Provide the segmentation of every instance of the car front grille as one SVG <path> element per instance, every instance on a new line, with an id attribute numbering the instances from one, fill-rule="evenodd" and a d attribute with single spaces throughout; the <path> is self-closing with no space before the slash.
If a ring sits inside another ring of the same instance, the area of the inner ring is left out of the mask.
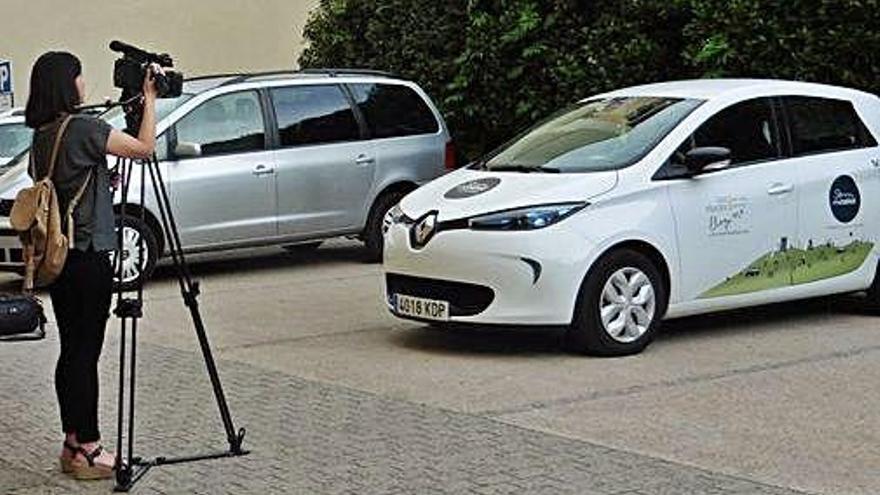
<path id="1" fill-rule="evenodd" d="M 387 292 L 389 296 L 393 294 L 401 294 L 410 296 L 450 302 L 450 316 L 473 316 L 485 311 L 494 299 L 495 295 L 491 288 L 474 284 L 416 277 L 394 274 L 386 274 L 386 281 Z"/>

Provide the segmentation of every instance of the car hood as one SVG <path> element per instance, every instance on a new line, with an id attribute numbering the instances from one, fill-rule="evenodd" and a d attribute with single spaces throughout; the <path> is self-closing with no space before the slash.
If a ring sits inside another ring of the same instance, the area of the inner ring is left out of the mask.
<path id="1" fill-rule="evenodd" d="M 31 185 L 32 181 L 27 172 L 28 159 L 25 157 L 16 164 L 9 168 L 0 171 L 0 198 L 5 199 L 14 199 L 19 191 L 25 187 Z"/>
<path id="2" fill-rule="evenodd" d="M 616 186 L 618 175 L 616 171 L 570 174 L 507 172 L 495 172 L 467 169 L 461 169 L 434 180 L 408 195 L 401 201 L 400 206 L 404 214 L 411 218 L 416 219 L 432 211 L 438 211 L 438 221 L 455 220 L 492 212 L 537 205 L 585 201 L 611 191 Z"/>

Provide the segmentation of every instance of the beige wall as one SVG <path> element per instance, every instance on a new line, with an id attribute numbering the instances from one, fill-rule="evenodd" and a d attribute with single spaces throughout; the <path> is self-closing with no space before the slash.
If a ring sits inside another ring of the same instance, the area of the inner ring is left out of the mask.
<path id="1" fill-rule="evenodd" d="M 175 58 L 175 64 L 189 76 L 210 73 L 294 68 L 303 45 L 301 33 L 309 12 L 319 1 L 312 0 L 1 0 L 0 9 L 0 59 L 12 60 L 16 106 L 23 106 L 26 100 L 30 68 L 36 58 L 47 50 L 67 50 L 80 57 L 87 84 L 87 102 L 99 102 L 108 96 L 117 99 L 119 92 L 112 87 L 112 64 L 117 55 L 106 48 L 110 41 L 117 39 L 155 51 L 168 52 Z"/>

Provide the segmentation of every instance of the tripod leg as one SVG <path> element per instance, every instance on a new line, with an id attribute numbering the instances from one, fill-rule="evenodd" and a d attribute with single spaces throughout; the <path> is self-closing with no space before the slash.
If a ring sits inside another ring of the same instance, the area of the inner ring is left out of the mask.
<path id="1" fill-rule="evenodd" d="M 142 282 L 138 284 L 136 301 L 137 315 L 132 319 L 131 332 L 131 362 L 129 402 L 129 424 L 128 439 L 129 465 L 133 462 L 132 455 L 134 448 L 134 427 L 135 405 L 136 377 L 136 366 L 137 340 L 138 321 L 143 302 L 143 286 L 146 281 L 143 277 L 146 266 L 146 262 L 143 257 L 145 237 L 140 236 L 137 247 L 138 251 L 138 255 L 137 262 L 143 264 L 139 268 L 141 275 Z M 141 164 L 140 171 L 140 194 L 139 198 L 140 204 L 140 217 L 143 222 L 145 207 L 145 172 L 143 164 Z M 124 219 L 124 212 L 125 204 L 123 203 L 122 210 Z M 120 275 L 120 286 L 123 281 Z M 124 225 L 120 228 L 124 229 Z"/>
<path id="2" fill-rule="evenodd" d="M 198 286 L 192 279 L 184 256 L 179 234 L 174 218 L 169 197 L 161 173 L 158 162 L 155 158 L 148 164 L 152 184 L 163 226 L 177 273 L 178 282 L 185 302 L 190 311 L 213 390 L 230 446 L 230 452 L 236 455 L 242 454 L 241 444 L 244 436 L 244 430 L 236 432 L 234 426 L 210 346 L 198 304 Z"/>
<path id="3" fill-rule="evenodd" d="M 115 464 L 119 467 L 116 472 L 116 479 L 117 487 L 127 487 L 131 477 L 131 444 L 129 444 L 128 461 L 123 463 L 124 448 L 123 444 L 125 385 L 126 349 L 127 317 L 121 316 L 120 327 L 119 378 L 117 404 L 117 428 L 116 455 Z M 130 177 L 130 161 L 119 158 L 116 163 L 117 170 L 122 179 L 122 199 L 121 212 L 123 216 L 127 200 Z M 122 280 L 123 266 L 123 251 L 122 232 L 117 233 L 117 250 L 114 271 L 118 280 Z M 117 288 L 117 301 L 116 312 L 121 315 L 121 309 L 124 304 L 121 284 Z M 132 362 L 132 371 L 134 367 Z"/>

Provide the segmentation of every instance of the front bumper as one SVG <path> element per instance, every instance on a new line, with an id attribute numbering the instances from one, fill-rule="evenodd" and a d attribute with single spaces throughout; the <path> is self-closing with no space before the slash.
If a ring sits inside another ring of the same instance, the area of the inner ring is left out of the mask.
<path id="1" fill-rule="evenodd" d="M 522 232 L 502 232 L 474 231 L 467 229 L 449 230 L 438 233 L 422 249 L 414 249 L 410 244 L 408 224 L 397 223 L 390 226 L 385 237 L 386 304 L 393 314 L 393 291 L 409 295 L 450 301 L 450 321 L 464 323 L 516 325 L 566 325 L 571 322 L 580 285 L 589 265 L 594 248 L 586 239 L 558 225 L 546 229 Z M 492 298 L 475 299 L 481 293 L 491 292 Z M 449 295 L 457 285 L 468 293 L 462 291 Z M 409 284 L 401 284 L 398 280 L 409 280 Z"/>

